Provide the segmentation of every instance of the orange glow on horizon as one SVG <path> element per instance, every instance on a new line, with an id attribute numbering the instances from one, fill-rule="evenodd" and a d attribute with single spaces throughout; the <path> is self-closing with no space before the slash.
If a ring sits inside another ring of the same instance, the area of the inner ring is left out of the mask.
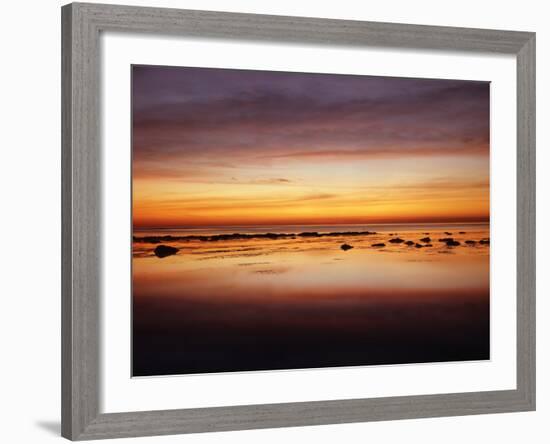
<path id="1" fill-rule="evenodd" d="M 303 161 L 279 166 L 273 163 L 265 166 L 245 165 L 241 168 L 205 167 L 202 175 L 199 168 L 189 177 L 184 173 L 179 177 L 142 177 L 134 168 L 133 197 L 133 220 L 135 228 L 188 226 L 257 225 L 283 224 L 288 225 L 439 222 L 468 222 L 489 221 L 489 184 L 484 172 L 488 170 L 488 159 L 482 156 L 452 159 L 441 158 L 396 160 L 342 160 L 330 163 Z M 421 165 L 411 173 L 409 165 L 411 161 Z M 179 166 L 171 164 L 176 171 Z M 461 171 L 469 171 L 468 176 Z"/>

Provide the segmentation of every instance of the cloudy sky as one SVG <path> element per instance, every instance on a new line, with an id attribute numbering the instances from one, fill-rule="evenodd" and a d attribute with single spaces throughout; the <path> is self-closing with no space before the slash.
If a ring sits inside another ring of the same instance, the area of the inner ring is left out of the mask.
<path id="1" fill-rule="evenodd" d="M 132 75 L 133 141 L 133 182 L 134 226 L 141 227 L 217 225 L 414 222 L 487 221 L 489 216 L 489 82 L 479 82 L 195 68 L 134 66 Z"/>

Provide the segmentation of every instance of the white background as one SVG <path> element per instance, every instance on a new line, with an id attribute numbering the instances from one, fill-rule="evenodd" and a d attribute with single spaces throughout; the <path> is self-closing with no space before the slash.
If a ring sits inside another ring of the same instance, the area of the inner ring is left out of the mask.
<path id="1" fill-rule="evenodd" d="M 1 315 L 2 378 L 0 383 L 3 426 L 0 432 L 5 442 L 43 442 L 59 440 L 60 284 L 60 46 L 59 1 L 10 2 L 3 6 L 1 88 L 2 128 L 0 190 L 0 232 L 3 237 L 1 261 L 1 293 L 3 304 Z M 538 404 L 537 412 L 316 427 L 146 438 L 131 441 L 150 443 L 184 442 L 193 443 L 245 443 L 290 441 L 399 442 L 447 443 L 478 442 L 547 442 L 550 407 L 548 340 L 550 328 L 543 315 L 549 312 L 547 273 L 543 255 L 550 245 L 541 228 L 538 243 Z M 549 87 L 544 80 L 550 77 L 548 17 L 543 2 L 523 1 L 521 5 L 494 1 L 463 1 L 450 10 L 440 2 L 418 1 L 368 2 L 346 1 L 332 2 L 280 1 L 274 2 L 197 0 L 185 1 L 125 2 L 130 4 L 355 19 L 537 31 L 538 121 L 538 164 L 539 178 L 538 227 L 548 226 L 550 213 L 542 189 L 548 189 L 550 180 L 544 169 L 550 160 L 547 149 L 550 138 L 543 124 L 548 118 Z"/>
<path id="2" fill-rule="evenodd" d="M 102 329 L 102 380 L 101 412 L 112 412 L 306 401 L 514 389 L 516 385 L 515 335 L 516 303 L 516 263 L 515 248 L 516 214 L 515 198 L 516 144 L 516 66 L 514 57 L 370 48 L 330 48 L 326 47 L 175 38 L 143 35 L 106 34 L 102 39 L 102 157 L 104 164 L 103 186 Z M 428 77 L 491 81 L 491 361 L 473 362 L 359 367 L 178 376 L 158 378 L 130 378 L 131 284 L 129 253 L 131 209 L 130 175 L 131 155 L 130 132 L 130 66 L 134 64 L 215 67 L 379 75 L 406 77 Z"/>

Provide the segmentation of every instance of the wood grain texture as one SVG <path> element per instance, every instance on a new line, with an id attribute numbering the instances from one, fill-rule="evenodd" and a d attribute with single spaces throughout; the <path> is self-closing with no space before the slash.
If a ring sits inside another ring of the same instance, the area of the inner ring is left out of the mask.
<path id="1" fill-rule="evenodd" d="M 62 85 L 63 117 L 62 140 L 63 175 L 62 180 L 62 253 L 63 259 L 62 282 L 62 375 L 62 435 L 76 439 L 98 416 L 99 368 L 99 358 L 100 244 L 100 203 L 99 91 L 98 33 L 81 8 L 69 5 L 62 9 L 63 72 Z"/>
<path id="2" fill-rule="evenodd" d="M 62 360 L 62 436 L 74 440 L 294 426 L 533 410 L 535 406 L 535 37 L 533 33 L 290 17 L 76 3 L 62 7 Z M 99 35 L 101 31 L 166 34 L 231 39 L 348 46 L 370 46 L 517 54 L 517 145 L 518 149 L 517 192 L 518 253 L 517 306 L 517 390 L 500 391 L 240 406 L 124 413 L 99 413 L 100 274 L 101 232 L 100 220 L 101 198 L 101 173 L 99 111 Z"/>
<path id="3" fill-rule="evenodd" d="M 61 121 L 62 143 L 62 166 L 61 170 L 62 178 L 61 182 L 62 188 L 62 232 L 61 236 L 62 248 L 62 261 L 61 265 L 62 271 L 62 301 L 61 305 L 62 315 L 62 326 L 61 330 L 62 348 L 61 376 L 62 382 L 62 403 L 61 407 L 62 425 L 62 435 L 67 437 L 72 436 L 72 423 L 71 414 L 73 403 L 72 389 L 73 385 L 72 370 L 73 355 L 72 350 L 72 266 L 72 218 L 71 214 L 72 206 L 72 155 L 71 151 L 72 143 L 72 129 L 71 125 L 72 107 L 72 78 L 71 74 L 72 58 L 72 25 L 71 6 L 62 9 L 62 89 L 62 117 Z"/>
<path id="4" fill-rule="evenodd" d="M 532 408 L 526 403 L 519 402 L 517 390 L 495 392 L 413 396 L 383 398 L 272 404 L 226 407 L 104 414 L 88 427 L 80 439 L 95 439 L 174 434 L 179 433 L 192 433 L 329 424 L 447 416 L 526 411 Z"/>
<path id="5" fill-rule="evenodd" d="M 536 101 L 535 36 L 532 35 L 517 55 L 517 329 L 517 367 L 518 389 L 535 410 L 536 360 L 536 342 L 535 338 L 536 326 L 536 266 L 536 174 L 535 123 Z"/>
<path id="6" fill-rule="evenodd" d="M 104 30 L 124 32 L 146 32 L 167 35 L 181 35 L 243 40 L 255 40 L 353 46 L 370 46 L 488 52 L 493 53 L 517 53 L 529 37 L 529 33 L 521 32 L 452 27 L 445 27 L 329 19 L 190 10 L 91 4 L 76 4 L 95 22 Z"/>

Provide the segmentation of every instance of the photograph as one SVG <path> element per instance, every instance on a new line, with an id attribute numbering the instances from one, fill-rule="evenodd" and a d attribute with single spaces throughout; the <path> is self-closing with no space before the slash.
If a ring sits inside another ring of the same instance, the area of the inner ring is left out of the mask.
<path id="1" fill-rule="evenodd" d="M 284 72 L 176 66 L 131 65 L 132 234 L 132 377 L 211 373 L 336 368 L 340 367 L 490 360 L 490 81 L 389 77 L 325 73 Z"/>

